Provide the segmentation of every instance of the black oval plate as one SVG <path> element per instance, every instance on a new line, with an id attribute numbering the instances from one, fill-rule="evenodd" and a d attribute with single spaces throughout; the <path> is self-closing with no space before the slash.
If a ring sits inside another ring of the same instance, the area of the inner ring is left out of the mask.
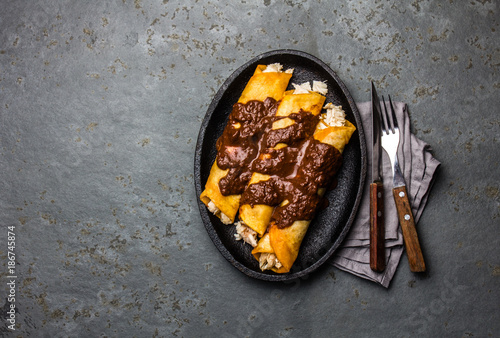
<path id="1" fill-rule="evenodd" d="M 343 154 L 343 164 L 337 176 L 338 186 L 326 195 L 329 200 L 329 207 L 318 213 L 310 226 L 301 246 L 298 257 L 289 273 L 281 274 L 260 270 L 257 262 L 251 254 L 251 246 L 234 239 L 235 227 L 222 224 L 220 220 L 209 212 L 204 204 L 198 198 L 198 203 L 202 220 L 211 239 L 225 258 L 240 271 L 253 278 L 270 281 L 284 281 L 299 278 L 314 271 L 332 255 L 342 242 L 349 230 L 356 214 L 361 199 L 366 172 L 366 146 L 360 117 L 356 106 L 346 87 L 336 74 L 327 65 L 317 58 L 306 53 L 294 50 L 276 50 L 259 55 L 236 70 L 225 82 L 219 90 L 210 105 L 201 126 L 196 146 L 194 168 L 196 193 L 199 197 L 208 179 L 211 167 L 216 157 L 216 141 L 223 131 L 228 116 L 258 64 L 281 63 L 285 69 L 291 68 L 295 69 L 288 89 L 292 88 L 292 82 L 298 84 L 311 80 L 326 81 L 328 88 L 326 101 L 342 106 L 348 120 L 356 126 L 357 130 L 351 139 Z"/>

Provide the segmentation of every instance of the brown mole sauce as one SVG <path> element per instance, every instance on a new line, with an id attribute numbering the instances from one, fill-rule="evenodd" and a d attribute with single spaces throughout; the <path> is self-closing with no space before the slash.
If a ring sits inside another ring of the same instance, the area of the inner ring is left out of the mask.
<path id="1" fill-rule="evenodd" d="M 217 164 L 221 169 L 229 169 L 228 174 L 218 182 L 222 195 L 242 194 L 241 203 L 253 205 L 263 204 L 275 207 L 271 221 L 281 228 L 289 226 L 296 220 L 310 220 L 319 206 L 325 205 L 318 193 L 319 188 L 327 188 L 341 165 L 342 157 L 339 151 L 334 147 L 314 139 L 313 134 L 320 117 L 304 111 L 286 116 L 296 122 L 288 127 L 272 130 L 272 123 L 283 118 L 275 116 L 279 101 L 268 98 L 264 101 L 250 101 L 246 104 L 238 103 L 234 105 L 224 132 L 217 142 L 218 157 Z M 252 184 L 247 187 L 253 171 L 271 176 L 268 180 Z M 286 143 L 286 147 L 279 149 L 273 149 L 278 143 Z M 289 202 L 285 205 L 280 205 L 284 200 Z"/>
<path id="2" fill-rule="evenodd" d="M 217 164 L 219 168 L 224 170 L 229 169 L 228 174 L 219 181 L 219 188 L 222 194 L 226 196 L 229 195 L 242 194 L 252 175 L 250 164 L 258 155 L 262 137 L 270 127 L 271 121 L 275 115 L 279 102 L 271 98 L 267 98 L 264 102 L 255 100 L 250 101 L 245 104 L 237 103 L 234 105 L 226 126 L 221 136 L 217 141 L 216 146 L 218 154 L 217 159 Z"/>

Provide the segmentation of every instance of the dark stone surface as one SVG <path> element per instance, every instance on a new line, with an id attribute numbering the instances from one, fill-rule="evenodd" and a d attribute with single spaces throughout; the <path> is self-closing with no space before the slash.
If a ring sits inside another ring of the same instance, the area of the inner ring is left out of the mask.
<path id="1" fill-rule="evenodd" d="M 497 336 L 500 331 L 500 258 L 499 77 L 500 53 L 498 1 L 427 1 L 366 3 L 355 1 L 172 1 L 119 0 L 106 2 L 2 1 L 0 15 L 0 225 L 0 290 L 1 333 L 24 336 L 296 336 Z M 417 225 L 429 271 L 423 276 L 410 273 L 405 256 L 388 290 L 325 264 L 311 276 L 288 283 L 271 283 L 247 277 L 229 264 L 215 248 L 201 221 L 194 187 L 193 158 L 199 128 L 212 98 L 228 76 L 241 65 L 264 51 L 287 48 L 301 50 L 322 59 L 340 76 L 356 101 L 369 101 L 371 80 L 381 93 L 389 93 L 394 100 L 408 102 L 414 133 L 433 147 L 435 156 L 442 164 L 425 211 Z M 16 332 L 8 331 L 8 226 L 15 227 Z"/>

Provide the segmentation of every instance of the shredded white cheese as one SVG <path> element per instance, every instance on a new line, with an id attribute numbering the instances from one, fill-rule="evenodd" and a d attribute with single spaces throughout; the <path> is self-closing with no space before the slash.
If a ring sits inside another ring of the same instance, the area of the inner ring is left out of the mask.
<path id="1" fill-rule="evenodd" d="M 328 89 L 326 83 L 321 81 L 313 81 L 313 83 L 312 88 L 310 82 L 305 82 L 301 84 L 298 84 L 292 83 L 294 90 L 293 94 L 306 94 L 310 92 L 316 92 L 322 95 L 326 95 L 328 91 Z"/>
<path id="2" fill-rule="evenodd" d="M 312 91 L 313 91 L 325 96 L 328 92 L 327 84 L 325 82 L 319 81 L 313 81 Z"/>
<path id="3" fill-rule="evenodd" d="M 263 72 L 264 73 L 270 72 L 274 72 L 281 73 L 282 71 L 283 66 L 282 65 L 278 63 L 273 63 L 275 64 L 269 64 Z M 293 69 L 288 69 L 284 71 L 286 72 L 284 73 L 293 73 Z"/>
<path id="4" fill-rule="evenodd" d="M 292 84 L 295 90 L 294 90 L 293 94 L 307 94 L 312 91 L 312 89 L 309 82 L 305 82 L 299 85 L 294 83 Z"/>
<path id="5" fill-rule="evenodd" d="M 345 126 L 345 113 L 341 106 L 336 106 L 331 103 L 327 103 L 324 107 L 327 111 L 320 116 L 320 123 L 318 127 L 320 129 L 324 129 L 328 127 L 339 126 Z"/>

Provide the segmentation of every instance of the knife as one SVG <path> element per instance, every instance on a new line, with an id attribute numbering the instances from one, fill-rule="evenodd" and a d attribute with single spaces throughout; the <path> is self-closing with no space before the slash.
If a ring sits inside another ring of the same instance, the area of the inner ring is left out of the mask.
<path id="1" fill-rule="evenodd" d="M 380 102 L 374 85 L 372 81 L 371 86 L 372 129 L 372 183 L 370 183 L 370 266 L 373 271 L 382 272 L 385 268 L 385 240 L 383 188 L 381 173 L 381 156 L 382 152 L 381 143 L 381 122 L 380 124 L 381 111 Z"/>

